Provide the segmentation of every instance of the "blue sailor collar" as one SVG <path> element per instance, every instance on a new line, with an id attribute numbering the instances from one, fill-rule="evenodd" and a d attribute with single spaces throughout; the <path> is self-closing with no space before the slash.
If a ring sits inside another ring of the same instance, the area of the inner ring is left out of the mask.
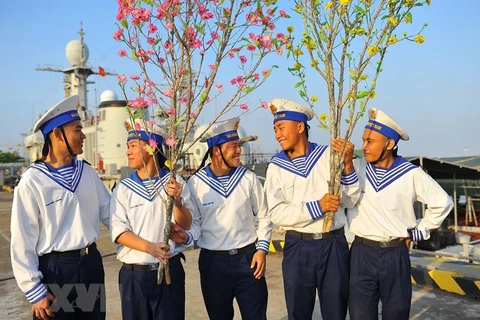
<path id="1" fill-rule="evenodd" d="M 231 169 L 228 175 L 228 181 L 225 186 L 219 181 L 217 176 L 214 174 L 209 165 L 207 165 L 196 173 L 195 174 L 199 179 L 209 186 L 219 194 L 225 198 L 229 197 L 235 189 L 248 169 L 245 167 L 241 166 Z"/>
<path id="2" fill-rule="evenodd" d="M 378 192 L 384 189 L 405 174 L 411 170 L 417 168 L 417 167 L 401 156 L 397 156 L 389 168 L 375 167 L 372 163 L 367 163 L 366 168 L 366 175 L 367 179 L 376 192 Z"/>
<path id="3" fill-rule="evenodd" d="M 41 161 L 36 162 L 30 165 L 30 167 L 38 170 L 44 174 L 49 178 L 67 190 L 74 193 L 79 185 L 83 172 L 84 162 L 76 159 L 73 159 L 71 166 L 73 167 L 72 179 L 71 184 L 58 172 L 58 168 L 54 168 L 46 164 L 45 162 Z M 66 165 L 65 167 L 70 165 Z"/>
<path id="4" fill-rule="evenodd" d="M 318 145 L 312 142 L 309 142 L 309 147 L 305 156 L 305 172 L 295 166 L 291 159 L 288 157 L 284 151 L 279 152 L 279 153 L 271 158 L 270 162 L 290 172 L 305 178 L 308 176 L 317 162 L 321 157 L 328 146 L 324 145 Z"/>
<path id="5" fill-rule="evenodd" d="M 137 171 L 132 172 L 129 177 L 125 178 L 120 182 L 124 185 L 130 190 L 148 201 L 152 202 L 156 197 L 158 193 L 154 190 L 159 190 L 159 191 L 163 190 L 163 185 L 167 183 L 170 178 L 170 172 L 167 170 L 162 168 L 160 171 L 160 178 L 156 177 L 152 178 L 153 184 L 153 188 L 150 192 L 144 184 L 144 180 L 140 179 L 138 175 Z"/>

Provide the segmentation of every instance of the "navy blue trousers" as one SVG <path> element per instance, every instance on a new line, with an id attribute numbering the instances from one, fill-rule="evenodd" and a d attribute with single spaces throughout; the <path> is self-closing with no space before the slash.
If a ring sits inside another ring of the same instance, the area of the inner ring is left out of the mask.
<path id="1" fill-rule="evenodd" d="M 354 241 L 352 245 L 351 252 L 349 311 L 350 319 L 355 320 L 374 320 L 378 319 L 378 308 L 379 300 L 382 300 L 382 319 L 389 320 L 407 320 L 409 317 L 412 293 L 411 278 L 411 268 L 408 250 L 406 246 L 395 248 L 380 248 L 370 246 Z"/>
<path id="2" fill-rule="evenodd" d="M 253 256 L 257 251 L 254 249 L 234 255 L 221 255 L 202 249 L 199 258 L 199 266 L 202 292 L 206 308 L 210 319 L 213 320 L 229 320 L 234 318 L 233 299 L 236 298 L 243 320 L 265 320 L 267 307 L 268 294 L 266 281 L 264 276 L 260 279 L 256 279 L 253 275 L 255 269 L 250 268 Z"/>
<path id="3" fill-rule="evenodd" d="M 171 284 L 167 285 L 164 278 L 160 285 L 157 284 L 157 270 L 148 271 L 128 269 L 122 266 L 119 273 L 119 285 L 121 298 L 122 314 L 124 320 L 151 320 L 155 319 L 170 320 L 181 320 L 185 319 L 185 272 L 179 257 L 184 257 L 183 253 L 180 253 L 169 260 L 169 264 L 171 280 Z"/>
<path id="4" fill-rule="evenodd" d="M 307 319 L 311 320 L 315 303 L 317 290 L 320 300 L 320 308 L 323 319 L 334 320 L 340 319 L 344 320 L 347 312 L 348 296 L 349 258 L 349 251 L 345 236 L 336 236 L 332 239 L 314 240 L 304 240 L 286 233 L 285 244 L 283 251 L 284 256 L 282 264 L 284 285 L 288 315 L 288 319 L 302 320 Z"/>
<path id="5" fill-rule="evenodd" d="M 39 269 L 42 273 L 43 277 L 42 281 L 47 287 L 50 293 L 56 297 L 57 301 L 51 305 L 51 309 L 55 315 L 55 319 L 73 319 L 96 320 L 105 319 L 106 313 L 106 301 L 103 263 L 102 258 L 98 250 L 94 249 L 87 255 L 80 257 L 55 257 L 50 255 L 46 255 L 39 257 Z M 34 315 L 32 319 L 38 319 Z"/>

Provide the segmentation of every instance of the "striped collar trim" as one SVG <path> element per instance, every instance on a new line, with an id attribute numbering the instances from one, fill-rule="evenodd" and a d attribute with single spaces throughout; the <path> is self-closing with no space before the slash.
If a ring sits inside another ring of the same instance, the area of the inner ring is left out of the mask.
<path id="1" fill-rule="evenodd" d="M 314 143 L 310 142 L 309 149 L 305 157 L 305 172 L 298 168 L 294 164 L 284 151 L 282 151 L 276 155 L 271 158 L 270 162 L 290 172 L 305 178 L 310 174 L 315 165 L 321 157 L 328 146 L 324 145 L 318 145 Z"/>
<path id="2" fill-rule="evenodd" d="M 386 173 L 377 175 L 377 172 L 374 165 L 367 163 L 366 168 L 366 175 L 367 179 L 372 187 L 378 192 L 384 189 L 405 174 L 411 170 L 418 167 L 401 157 L 397 157 L 391 167 L 387 169 Z"/>
<path id="3" fill-rule="evenodd" d="M 150 202 L 151 202 L 156 198 L 157 194 L 156 189 L 160 192 L 163 190 L 165 184 L 169 181 L 170 177 L 170 172 L 164 169 L 161 169 L 160 172 L 161 179 L 156 178 L 152 178 L 154 185 L 152 190 L 150 192 L 139 177 L 136 171 L 131 174 L 128 178 L 123 179 L 120 183 L 136 194 Z"/>
<path id="4" fill-rule="evenodd" d="M 224 185 L 222 184 L 211 170 L 209 166 L 207 166 L 202 169 L 198 171 L 195 175 L 197 177 L 202 181 L 209 186 L 219 194 L 225 198 L 228 198 L 233 192 L 248 169 L 245 167 L 241 167 L 233 168 L 229 174 L 228 182 Z"/>
<path id="5" fill-rule="evenodd" d="M 72 192 L 75 192 L 80 182 L 83 172 L 84 162 L 76 159 L 75 158 L 72 162 L 73 171 L 71 184 L 60 174 L 53 168 L 49 166 L 44 162 L 40 161 L 34 163 L 29 167 L 31 167 L 40 171 L 52 180 L 64 188 Z"/>

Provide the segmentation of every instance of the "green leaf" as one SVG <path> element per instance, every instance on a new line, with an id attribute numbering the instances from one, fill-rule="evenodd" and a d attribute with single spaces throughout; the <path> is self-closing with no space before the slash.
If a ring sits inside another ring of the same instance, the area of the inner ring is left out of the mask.
<path id="1" fill-rule="evenodd" d="M 350 122 L 350 120 L 349 119 L 345 119 L 345 121 L 348 125 Z"/>
<path id="2" fill-rule="evenodd" d="M 153 149 L 149 144 L 145 144 L 145 146 L 149 154 L 149 155 L 153 155 L 154 154 L 154 150 Z"/>
<path id="3" fill-rule="evenodd" d="M 301 97 L 305 98 L 307 96 L 304 90 L 298 90 L 299 93 Z"/>
<path id="4" fill-rule="evenodd" d="M 302 86 L 303 82 L 301 81 L 297 83 L 296 83 L 294 87 L 294 88 L 298 88 L 298 87 Z"/>
<path id="5" fill-rule="evenodd" d="M 409 22 L 406 23 L 412 24 L 413 20 L 412 13 L 410 12 L 409 11 L 406 15 L 406 17 Z"/>
<path id="6" fill-rule="evenodd" d="M 128 28 L 128 22 L 124 19 L 123 18 L 120 22 L 121 24 L 124 28 Z"/>
<path id="7" fill-rule="evenodd" d="M 176 127 L 183 121 L 185 117 L 184 116 L 180 116 L 182 117 L 179 117 L 176 121 L 174 125 Z"/>
<path id="8" fill-rule="evenodd" d="M 143 0 L 141 1 L 148 5 L 153 6 L 154 5 L 153 1 L 149 0 Z"/>
<path id="9" fill-rule="evenodd" d="M 247 93 L 249 93 L 254 90 L 254 87 L 250 87 L 250 86 L 248 87 L 244 87 L 242 90 L 242 92 Z"/>
<path id="10" fill-rule="evenodd" d="M 361 14 L 365 15 L 366 13 L 364 9 L 358 5 L 355 6 L 356 11 L 360 13 Z"/>
<path id="11" fill-rule="evenodd" d="M 357 97 L 355 98 L 360 99 L 367 97 L 370 93 L 370 91 L 361 91 L 357 93 Z"/>
<path id="12" fill-rule="evenodd" d="M 202 104 L 205 100 L 207 96 L 207 92 L 205 90 L 203 93 L 202 91 L 200 98 L 200 102 L 202 102 Z"/>

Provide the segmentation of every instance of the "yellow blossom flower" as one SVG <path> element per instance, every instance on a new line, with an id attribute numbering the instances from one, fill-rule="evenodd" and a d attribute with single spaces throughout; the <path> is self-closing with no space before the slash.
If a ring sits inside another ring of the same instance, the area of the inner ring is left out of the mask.
<path id="1" fill-rule="evenodd" d="M 302 5 L 300 4 L 296 4 L 295 9 L 296 12 L 299 13 L 300 13 L 302 9 Z"/>
<path id="2" fill-rule="evenodd" d="M 168 160 L 166 160 L 164 164 L 168 169 L 171 169 L 172 166 L 170 161 Z"/>
<path id="3" fill-rule="evenodd" d="M 323 27 L 327 30 L 330 30 L 330 25 L 327 24 Z"/>
<path id="4" fill-rule="evenodd" d="M 303 53 L 302 50 L 298 49 L 297 49 L 293 51 L 293 55 L 295 56 L 299 56 L 304 54 Z"/>
<path id="5" fill-rule="evenodd" d="M 314 103 L 318 101 L 318 97 L 314 95 L 312 96 L 311 96 L 310 100 Z"/>
<path id="6" fill-rule="evenodd" d="M 368 77 L 368 75 L 362 75 L 360 78 L 360 80 L 366 80 Z"/>
<path id="7" fill-rule="evenodd" d="M 321 121 L 325 121 L 329 118 L 328 117 L 326 113 L 322 113 L 321 115 L 320 113 L 320 119 Z"/>
<path id="8" fill-rule="evenodd" d="M 343 8 L 338 9 L 337 11 L 339 15 L 340 15 L 344 14 L 348 12 L 347 9 L 342 7 Z"/>
<path id="9" fill-rule="evenodd" d="M 287 26 L 287 31 L 290 33 L 294 32 L 294 27 L 292 25 L 288 25 L 290 26 Z"/>
<path id="10" fill-rule="evenodd" d="M 431 4 L 431 0 L 426 0 L 427 5 L 430 5 Z"/>
<path id="11" fill-rule="evenodd" d="M 352 1 L 350 0 L 340 0 L 340 5 L 345 6 L 346 6 Z"/>
<path id="12" fill-rule="evenodd" d="M 311 61 L 310 64 L 312 67 L 316 67 L 319 63 L 319 61 L 315 59 Z"/>
<path id="13" fill-rule="evenodd" d="M 376 82 L 374 81 L 372 81 L 371 86 L 374 87 L 376 86 Z"/>
<path id="14" fill-rule="evenodd" d="M 368 97 L 371 99 L 375 98 L 376 94 L 376 92 L 374 91 L 372 91 L 370 92 Z"/>
<path id="15" fill-rule="evenodd" d="M 300 70 L 301 68 L 301 64 L 297 62 L 296 62 L 293 67 L 295 70 Z"/>
<path id="16" fill-rule="evenodd" d="M 286 45 L 286 49 L 289 50 L 293 49 L 292 48 L 292 44 L 291 43 L 287 43 Z"/>
<path id="17" fill-rule="evenodd" d="M 407 32 L 403 31 L 405 32 L 402 32 L 402 34 L 405 38 L 407 36 Z"/>
<path id="18" fill-rule="evenodd" d="M 355 70 L 351 69 L 349 71 L 350 75 L 355 76 L 357 74 Z"/>
<path id="19" fill-rule="evenodd" d="M 371 55 L 375 55 L 379 51 L 378 47 L 374 46 L 369 46 L 367 49 L 368 53 Z"/>
<path id="20" fill-rule="evenodd" d="M 357 35 L 361 35 L 365 34 L 365 29 L 363 28 L 357 28 L 355 31 Z"/>
<path id="21" fill-rule="evenodd" d="M 388 43 L 390 45 L 392 45 L 396 43 L 397 41 L 397 40 L 396 36 L 391 36 L 390 38 L 389 36 Z"/>
<path id="22" fill-rule="evenodd" d="M 325 6 L 325 10 L 331 9 L 330 8 L 332 5 L 333 4 L 332 1 L 329 1 Z"/>
<path id="23" fill-rule="evenodd" d="M 410 16 L 406 16 L 404 19 L 405 23 L 411 23 L 412 21 L 412 20 Z"/>
<path id="24" fill-rule="evenodd" d="M 398 24 L 398 20 L 394 17 L 393 16 L 389 18 L 390 23 L 395 26 Z"/>
<path id="25" fill-rule="evenodd" d="M 416 40 L 414 41 L 418 44 L 424 43 L 425 39 L 426 38 L 422 35 L 417 35 L 414 40 Z"/>

